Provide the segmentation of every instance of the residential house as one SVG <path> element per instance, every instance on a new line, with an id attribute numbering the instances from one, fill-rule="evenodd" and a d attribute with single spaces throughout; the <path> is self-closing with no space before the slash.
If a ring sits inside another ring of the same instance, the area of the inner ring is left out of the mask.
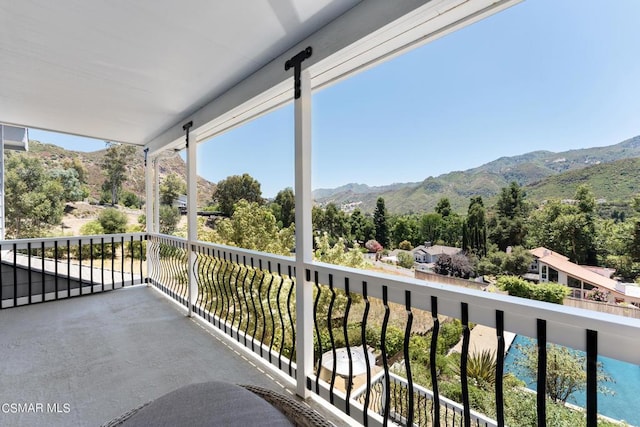
<path id="1" fill-rule="evenodd" d="M 568 257 L 543 247 L 529 250 L 535 258 L 530 267 L 529 273 L 538 275 L 539 282 L 555 282 L 570 287 L 572 291 L 571 296 L 575 298 L 585 299 L 589 293 L 596 289 L 609 293 L 609 302 L 621 303 L 626 302 L 636 304 L 640 303 L 640 292 L 636 292 L 635 286 L 631 286 L 628 290 L 626 285 L 610 278 L 611 273 L 610 269 L 603 269 L 595 267 L 583 266 L 571 262 Z"/>
<path id="2" fill-rule="evenodd" d="M 462 249 L 448 246 L 440 245 L 433 245 L 429 242 L 425 242 L 425 244 L 418 246 L 412 250 L 412 253 L 416 262 L 421 263 L 435 263 L 441 255 L 445 254 L 451 256 L 461 253 Z"/>

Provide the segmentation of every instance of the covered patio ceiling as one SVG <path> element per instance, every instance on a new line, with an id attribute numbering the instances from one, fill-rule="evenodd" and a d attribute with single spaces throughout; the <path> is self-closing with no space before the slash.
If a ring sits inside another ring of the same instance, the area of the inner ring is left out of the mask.
<path id="1" fill-rule="evenodd" d="M 181 1 L 65 0 L 0 0 L 0 123 L 23 126 L 145 146 L 153 153 L 182 146 L 183 123 L 193 121 L 192 131 L 198 140 L 206 139 L 290 101 L 293 97 L 292 71 L 284 72 L 284 62 L 307 46 L 313 46 L 313 56 L 304 63 L 311 73 L 312 85 L 316 89 L 508 7 L 521 0 L 269 0 L 231 1 L 190 0 Z"/>

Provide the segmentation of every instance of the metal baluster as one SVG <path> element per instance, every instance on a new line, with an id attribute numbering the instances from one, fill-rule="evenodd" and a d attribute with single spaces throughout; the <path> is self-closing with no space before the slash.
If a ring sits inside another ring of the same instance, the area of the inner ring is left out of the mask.
<path id="1" fill-rule="evenodd" d="M 598 337 L 598 332 L 594 330 L 586 330 L 586 339 L 587 343 L 586 348 L 586 358 L 587 356 L 586 367 L 587 382 L 586 385 L 586 405 L 587 427 L 597 427 L 597 388 L 598 382 L 597 373 Z"/>
<path id="2" fill-rule="evenodd" d="M 347 302 L 344 315 L 342 324 L 349 365 L 348 382 L 345 386 L 346 390 L 346 414 L 350 416 L 350 406 L 349 402 L 351 393 L 353 377 L 353 363 L 351 351 L 349 343 L 347 325 L 349 313 L 352 301 L 350 293 L 349 284 L 349 279 L 345 277 L 345 293 L 347 297 Z M 366 359 L 367 358 L 367 354 L 365 350 L 363 353 Z"/>
<path id="3" fill-rule="evenodd" d="M 437 341 L 440 324 L 438 317 L 438 302 L 437 297 L 431 295 L 431 310 L 433 322 L 430 351 L 430 369 L 433 394 L 434 395 L 433 402 L 433 417 L 432 422 L 434 427 L 440 427 L 440 398 L 438 389 L 437 372 Z M 449 415 L 445 415 L 445 422 L 448 416 Z"/>
<path id="4" fill-rule="evenodd" d="M 281 273 L 281 265 L 279 262 L 277 265 L 277 269 L 279 280 L 279 285 L 277 291 L 277 296 L 276 298 L 278 310 L 278 315 L 281 327 L 281 335 L 279 352 L 278 357 L 278 368 L 282 370 L 281 358 L 284 345 L 285 326 L 282 311 L 281 297 L 281 293 L 284 283 L 284 279 Z"/>
<path id="5" fill-rule="evenodd" d="M 41 272 L 42 286 L 42 302 L 45 302 L 45 285 L 46 281 L 45 262 L 45 245 L 44 241 L 42 242 L 41 243 L 41 256 L 42 268 Z"/>
<path id="6" fill-rule="evenodd" d="M 333 390 L 334 390 L 336 376 L 337 366 L 337 356 L 334 337 L 333 338 L 332 323 L 333 306 L 336 298 L 336 294 L 333 285 L 333 275 L 329 273 L 329 289 L 331 293 L 331 297 L 330 302 L 328 307 L 327 320 L 328 334 L 329 334 L 331 349 L 333 355 L 333 359 L 332 372 L 330 384 L 330 403 L 333 404 L 334 402 Z"/>
<path id="7" fill-rule="evenodd" d="M 408 392 L 408 404 L 407 425 L 413 425 L 414 413 L 414 403 L 413 382 L 411 368 L 409 349 L 409 343 L 413 318 L 413 314 L 411 308 L 411 292 L 407 289 L 405 292 L 405 309 L 407 312 L 407 321 L 404 339 L 404 355 L 406 372 L 408 383 L 407 394 Z"/>
<path id="8" fill-rule="evenodd" d="M 270 277 L 269 284 L 267 288 L 267 292 L 268 312 L 270 314 L 271 324 L 271 335 L 270 340 L 269 351 L 268 355 L 270 364 L 272 361 L 272 355 L 273 343 L 275 336 L 275 319 L 271 305 L 271 291 L 274 279 L 274 277 L 271 266 L 271 262 L 268 260 L 267 264 Z"/>
<path id="9" fill-rule="evenodd" d="M 250 297 L 255 318 L 253 324 L 253 330 L 251 334 L 251 347 L 252 351 L 255 351 L 254 343 L 257 332 L 258 322 L 258 311 L 255 304 L 254 291 L 254 283 L 258 273 L 255 268 L 254 263 L 254 259 L 255 258 L 251 257 L 250 261 L 253 274 L 250 284 Z"/>
<path id="10" fill-rule="evenodd" d="M 462 396 L 464 411 L 464 427 L 470 427 L 470 406 L 468 384 L 468 376 L 467 367 L 470 336 L 470 331 L 468 319 L 468 303 L 461 303 L 461 314 L 463 330 L 463 336 L 461 360 L 461 380 Z"/>
<path id="11" fill-rule="evenodd" d="M 291 327 L 292 341 L 292 345 L 295 346 L 296 340 L 296 334 L 295 323 L 292 315 L 291 308 L 292 305 L 291 300 L 296 283 L 295 280 L 295 273 L 292 274 L 292 267 L 288 265 L 288 276 L 291 281 L 287 298 L 287 311 L 289 319 L 289 323 Z M 294 349 L 292 348 L 289 354 L 289 375 L 292 376 L 293 374 L 292 365 L 294 357 Z"/>
<path id="12" fill-rule="evenodd" d="M 260 344 L 260 356 L 263 357 L 264 342 L 265 338 L 266 330 L 266 314 L 264 308 L 264 304 L 262 296 L 262 290 L 264 283 L 266 275 L 262 265 L 262 260 L 259 260 L 259 270 L 261 273 L 261 277 L 260 282 L 258 288 L 258 293 L 260 304 L 262 319 Z"/>
<path id="13" fill-rule="evenodd" d="M 497 342 L 496 369 L 495 388 L 496 410 L 496 414 L 497 422 L 499 427 L 504 427 L 504 400 L 503 387 L 504 365 L 505 342 L 504 333 L 504 312 L 500 310 L 496 310 L 496 326 Z"/>
<path id="14" fill-rule="evenodd" d="M 28 270 L 28 304 L 32 304 L 32 276 L 31 255 L 31 245 L 30 241 L 27 245 Z"/>
<path id="15" fill-rule="evenodd" d="M 387 286 L 382 286 L 383 296 L 383 304 L 385 308 L 385 312 L 382 325 L 381 336 L 381 345 L 383 365 L 385 376 L 385 396 L 383 402 L 384 409 L 383 418 L 383 425 L 387 427 L 390 413 L 390 406 L 391 402 L 390 397 L 390 382 L 388 360 L 386 345 L 386 334 L 390 313 L 390 309 L 388 303 L 388 290 Z"/>
<path id="16" fill-rule="evenodd" d="M 316 388 L 315 392 L 319 395 L 319 380 L 321 368 L 322 356 L 323 352 L 322 339 L 319 328 L 318 321 L 318 311 L 317 311 L 321 294 L 321 289 L 319 284 L 318 273 L 317 271 L 314 271 L 314 283 L 317 291 L 316 294 L 316 298 L 314 302 L 313 315 L 314 321 L 314 325 L 319 351 L 318 360 L 316 370 Z M 310 278 L 310 272 L 308 269 L 306 272 L 308 282 Z"/>
<path id="17" fill-rule="evenodd" d="M 364 426 L 368 427 L 368 415 L 367 415 L 371 391 L 371 368 L 368 353 L 368 347 L 366 337 L 366 324 L 370 307 L 370 302 L 368 298 L 367 287 L 367 282 L 363 280 L 362 291 L 362 296 L 365 303 L 365 306 L 362 318 L 361 327 L 361 332 L 362 344 L 365 355 L 366 375 L 367 385 L 365 393 L 364 408 L 363 414 Z"/>
<path id="18" fill-rule="evenodd" d="M 93 273 L 94 267 L 93 269 L 94 263 L 94 251 L 93 238 L 90 238 L 89 248 L 90 252 L 90 292 L 92 295 L 94 291 L 93 287 L 94 281 L 93 277 Z"/>
<path id="19" fill-rule="evenodd" d="M 105 250 L 104 241 L 104 237 L 101 237 L 101 289 L 104 293 L 104 254 Z"/>
<path id="20" fill-rule="evenodd" d="M 546 320 L 542 319 L 537 319 L 538 360 L 537 391 L 537 422 L 538 426 L 542 427 L 546 425 L 546 382 L 547 360 Z"/>

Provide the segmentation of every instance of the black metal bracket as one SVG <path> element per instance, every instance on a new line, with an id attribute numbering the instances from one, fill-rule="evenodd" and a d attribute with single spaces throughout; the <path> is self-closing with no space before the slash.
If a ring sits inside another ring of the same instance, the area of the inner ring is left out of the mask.
<path id="1" fill-rule="evenodd" d="M 308 58 L 312 55 L 312 48 L 309 46 L 304 50 L 300 52 L 290 59 L 285 62 L 285 72 L 294 67 L 294 98 L 296 99 L 300 98 L 301 94 L 301 66 L 303 61 Z"/>
<path id="2" fill-rule="evenodd" d="M 148 157 L 149 148 L 146 148 L 142 151 L 144 151 L 144 165 L 145 169 L 147 167 L 147 163 Z"/>
<path id="3" fill-rule="evenodd" d="M 185 131 L 186 147 L 187 149 L 189 146 L 189 131 L 190 129 L 193 125 L 193 121 L 189 121 L 183 125 L 183 130 Z"/>

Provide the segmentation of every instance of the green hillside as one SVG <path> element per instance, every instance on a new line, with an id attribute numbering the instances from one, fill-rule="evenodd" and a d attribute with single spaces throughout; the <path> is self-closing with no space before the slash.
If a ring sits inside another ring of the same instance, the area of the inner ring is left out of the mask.
<path id="1" fill-rule="evenodd" d="M 19 156 L 34 157 L 40 159 L 48 170 L 61 167 L 67 160 L 78 159 L 87 171 L 86 176 L 90 199 L 99 199 L 102 185 L 105 180 L 106 176 L 103 170 L 102 164 L 106 149 L 92 152 L 83 152 L 66 150 L 56 145 L 30 140 L 28 152 L 7 152 L 7 156 Z M 123 184 L 123 190 L 132 192 L 142 199 L 146 198 L 145 189 L 144 164 L 144 155 L 142 149 L 138 148 L 136 155 L 127 168 L 127 179 Z M 160 164 L 160 180 L 172 172 L 186 178 L 186 165 L 180 156 L 176 155 L 162 160 Z M 203 206 L 209 203 L 215 185 L 199 176 L 198 181 L 198 204 Z"/>
<path id="2" fill-rule="evenodd" d="M 350 184 L 334 189 L 325 189 L 314 192 L 316 201 L 321 204 L 334 203 L 341 205 L 351 203 L 360 203 L 359 207 L 366 212 L 373 212 L 377 198 L 381 196 L 385 198 L 387 209 L 393 213 L 403 213 L 432 211 L 442 197 L 448 197 L 453 209 L 461 213 L 466 211 L 471 196 L 481 195 L 490 206 L 498 192 L 513 180 L 524 186 L 534 185 L 539 186 L 549 185 L 548 189 L 535 187 L 531 188 L 530 200 L 539 201 L 550 198 L 571 198 L 577 185 L 556 184 L 548 179 L 566 174 L 574 180 L 586 179 L 594 171 L 600 171 L 608 163 L 640 157 L 640 135 L 611 146 L 580 149 L 556 153 L 548 151 L 536 151 L 517 156 L 500 158 L 476 168 L 444 174 L 437 177 L 429 177 L 418 183 L 395 184 L 381 187 L 369 187 L 363 184 Z M 620 180 L 615 166 L 601 177 L 599 182 L 594 178 L 588 183 L 603 190 L 596 191 L 596 197 L 611 200 L 622 199 L 634 191 L 628 187 L 636 186 L 638 182 L 630 169 L 626 177 Z M 611 187 L 610 191 L 605 189 Z"/>
<path id="3" fill-rule="evenodd" d="M 614 161 L 564 173 L 546 178 L 537 183 L 527 186 L 526 190 L 528 199 L 539 201 L 547 199 L 571 199 L 579 185 L 586 184 L 591 187 L 597 199 L 605 199 L 609 202 L 628 202 L 636 194 L 640 192 L 640 158 L 634 158 Z"/>

